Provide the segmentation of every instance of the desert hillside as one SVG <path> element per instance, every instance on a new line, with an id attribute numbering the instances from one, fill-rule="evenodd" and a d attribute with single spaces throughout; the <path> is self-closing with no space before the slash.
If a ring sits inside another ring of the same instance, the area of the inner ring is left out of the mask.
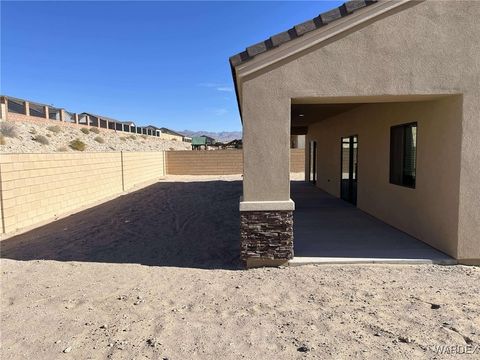
<path id="1" fill-rule="evenodd" d="M 152 151 L 175 150 L 187 150 L 191 148 L 189 143 L 161 139 L 157 137 L 119 132 L 112 130 L 83 127 L 74 127 L 60 126 L 51 121 L 43 124 L 24 122 L 11 122 L 5 121 L 0 123 L 0 153 L 30 153 L 63 152 L 81 151 L 96 152 L 121 151 Z"/>

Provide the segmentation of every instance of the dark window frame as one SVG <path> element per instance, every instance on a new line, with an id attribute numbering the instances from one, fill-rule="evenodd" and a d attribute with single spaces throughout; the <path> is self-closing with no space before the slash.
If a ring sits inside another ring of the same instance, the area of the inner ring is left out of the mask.
<path id="1" fill-rule="evenodd" d="M 417 188 L 416 187 L 417 164 L 418 142 L 418 122 L 411 122 L 392 126 L 390 129 L 390 167 L 389 180 L 390 184 L 396 185 L 413 189 Z M 413 180 L 410 174 L 410 178 L 405 173 L 407 154 L 408 149 L 406 139 L 407 130 L 413 127 L 416 127 L 415 147 L 413 175 Z M 401 130 L 401 152 L 399 152 L 395 145 L 399 146 L 397 142 L 398 131 Z"/>

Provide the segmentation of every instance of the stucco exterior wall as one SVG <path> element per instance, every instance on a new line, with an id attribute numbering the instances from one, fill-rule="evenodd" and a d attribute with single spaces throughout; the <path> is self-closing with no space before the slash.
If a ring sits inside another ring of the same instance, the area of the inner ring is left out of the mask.
<path id="1" fill-rule="evenodd" d="M 366 104 L 337 116 L 319 122 L 309 127 L 308 140 L 317 140 L 317 186 L 335 196 L 340 197 L 340 179 L 341 165 L 340 151 L 341 137 L 358 135 L 358 162 L 357 207 L 395 227 L 400 229 L 455 257 L 457 256 L 460 165 L 462 97 L 457 96 L 435 101 L 396 103 Z M 417 122 L 417 148 L 416 189 L 390 184 L 389 179 L 390 151 L 390 127 L 404 123 Z"/>
<path id="2" fill-rule="evenodd" d="M 479 119 L 480 109 L 480 43 L 478 39 L 480 32 L 480 1 L 431 1 L 410 3 L 414 5 L 382 16 L 359 27 L 291 57 L 254 73 L 238 69 L 238 82 L 241 92 L 242 117 L 244 124 L 245 177 L 244 182 L 244 197 L 250 201 L 273 200 L 285 200 L 289 198 L 288 143 L 290 132 L 290 105 L 292 101 L 339 101 L 343 98 L 347 102 L 359 97 L 376 99 L 402 95 L 463 94 L 458 240 L 457 259 L 480 259 L 480 249 L 478 233 L 480 226 L 480 123 Z M 256 62 L 261 62 L 264 55 L 260 55 L 245 66 L 255 67 Z M 264 134 L 269 134 L 269 142 Z"/>

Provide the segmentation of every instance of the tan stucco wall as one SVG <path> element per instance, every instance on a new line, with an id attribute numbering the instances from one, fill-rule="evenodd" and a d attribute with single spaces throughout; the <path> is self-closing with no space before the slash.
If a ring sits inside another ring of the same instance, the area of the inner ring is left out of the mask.
<path id="1" fill-rule="evenodd" d="M 455 257 L 457 253 L 458 231 L 457 233 L 459 194 L 462 97 L 456 96 L 436 101 L 371 104 L 364 105 L 342 114 L 319 122 L 309 127 L 308 140 L 317 140 L 317 186 L 338 197 L 340 196 L 340 145 L 341 137 L 358 135 L 358 163 L 357 204 L 359 208 Z M 417 168 L 415 189 L 389 184 L 390 126 L 417 121 Z"/>
<path id="2" fill-rule="evenodd" d="M 84 208 L 119 195 L 137 185 L 143 184 L 157 180 L 164 175 L 164 152 L 150 153 L 127 153 L 113 152 L 111 153 L 73 153 L 51 154 L 0 154 L 0 178 L 2 221 L 2 232 L 11 233 L 46 222 L 55 218 Z"/>
<path id="3" fill-rule="evenodd" d="M 256 73 L 237 78 L 241 93 L 242 116 L 244 124 L 244 198 L 250 200 L 285 200 L 289 198 L 288 146 L 290 133 L 290 106 L 292 99 L 320 98 L 326 100 L 341 97 L 370 97 L 403 95 L 442 94 L 463 94 L 462 146 L 460 172 L 459 221 L 457 257 L 461 259 L 480 258 L 480 242 L 478 232 L 480 228 L 480 117 L 480 43 L 478 39 L 480 35 L 480 1 L 434 1 L 423 2 L 389 15 L 347 34 L 341 35 L 280 63 Z M 257 56 L 260 62 L 267 54 Z"/>

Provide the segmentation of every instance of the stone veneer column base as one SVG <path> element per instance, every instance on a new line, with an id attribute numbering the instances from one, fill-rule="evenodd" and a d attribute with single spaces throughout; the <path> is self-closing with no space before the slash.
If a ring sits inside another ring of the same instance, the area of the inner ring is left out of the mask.
<path id="1" fill-rule="evenodd" d="M 241 211 L 240 216 L 241 223 L 240 227 L 241 231 L 241 258 L 246 264 L 247 268 L 265 266 L 278 266 L 286 264 L 288 260 L 293 258 L 293 211 L 287 210 L 270 210 L 266 211 Z"/>

